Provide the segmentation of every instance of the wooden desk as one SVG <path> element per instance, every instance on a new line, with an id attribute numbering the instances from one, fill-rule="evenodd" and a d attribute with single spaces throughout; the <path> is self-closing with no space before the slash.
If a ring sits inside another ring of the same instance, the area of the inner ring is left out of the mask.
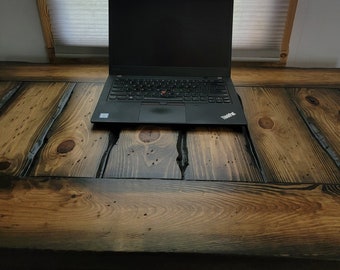
<path id="1" fill-rule="evenodd" d="M 272 69 L 273 74 L 285 74 L 283 78 L 263 78 L 262 71 L 270 75 L 270 69 L 257 70 L 247 69 L 252 86 L 242 80 L 242 68 L 233 71 L 238 92 L 242 99 L 249 124 L 249 133 L 225 127 L 203 127 L 175 129 L 171 127 L 141 126 L 134 128 L 113 128 L 109 130 L 94 129 L 89 120 L 102 88 L 106 72 L 105 66 L 99 69 L 97 79 L 86 79 L 86 71 L 94 67 L 67 67 L 68 71 L 74 70 L 77 75 L 72 81 L 72 75 L 53 66 L 31 66 L 24 72 L 25 66 L 2 65 L 0 79 L 1 116 L 0 123 L 0 248 L 36 249 L 40 250 L 189 253 L 331 259 L 340 259 L 340 142 L 340 70 L 297 70 L 298 76 L 291 70 Z M 314 78 L 317 73 L 322 75 L 318 84 Z M 304 79 L 304 85 L 296 76 Z M 45 79 L 49 71 L 53 74 Z"/>

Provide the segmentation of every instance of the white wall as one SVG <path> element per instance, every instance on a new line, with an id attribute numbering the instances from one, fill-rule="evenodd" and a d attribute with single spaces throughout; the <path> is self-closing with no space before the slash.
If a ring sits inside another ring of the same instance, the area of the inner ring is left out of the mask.
<path id="1" fill-rule="evenodd" d="M 288 66 L 295 67 L 336 67 L 340 68 L 340 0 L 299 0 L 297 13 L 291 39 L 290 50 L 288 61 Z M 0 0 L 0 61 L 15 61 L 46 62 L 48 61 L 43 38 L 36 4 L 36 0 Z"/>
<path id="2" fill-rule="evenodd" d="M 36 0 L 0 0 L 0 61 L 10 61 L 33 62 L 46 62 L 48 61 L 39 18 L 36 2 Z"/>
<path id="3" fill-rule="evenodd" d="M 287 65 L 293 67 L 335 67 L 340 68 L 340 0 L 299 0 L 297 12 L 291 38 L 289 56 Z"/>

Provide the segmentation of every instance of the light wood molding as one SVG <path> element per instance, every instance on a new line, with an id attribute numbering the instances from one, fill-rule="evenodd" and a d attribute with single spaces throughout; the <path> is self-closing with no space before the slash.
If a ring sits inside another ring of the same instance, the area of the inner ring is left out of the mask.
<path id="1" fill-rule="evenodd" d="M 50 63 L 55 63 L 56 59 L 55 53 L 54 42 L 51 26 L 50 18 L 46 0 L 37 0 L 37 4 L 41 22 L 42 29 L 48 56 Z"/>
<path id="2" fill-rule="evenodd" d="M 295 17 L 298 1 L 299 0 L 290 0 L 289 8 L 288 10 L 286 22 L 285 29 L 281 45 L 280 62 L 282 64 L 286 64 L 288 57 L 289 51 L 289 47 L 290 39 L 293 27 Z"/>
<path id="3" fill-rule="evenodd" d="M 94 62 L 102 64 L 107 62 L 107 58 L 85 59 L 79 58 L 75 59 L 63 58 L 57 58 L 55 52 L 54 41 L 51 24 L 50 16 L 49 14 L 47 0 L 37 0 L 37 4 L 39 12 L 42 28 L 46 46 L 47 51 L 50 63 L 56 63 L 60 64 L 67 63 L 83 63 L 81 62 L 90 63 Z M 268 63 L 266 62 L 259 65 L 263 66 L 285 66 L 288 58 L 289 48 L 289 44 L 298 2 L 298 0 L 290 0 L 289 8 L 288 9 L 286 23 L 284 33 L 281 44 L 280 61 L 273 63 Z"/>

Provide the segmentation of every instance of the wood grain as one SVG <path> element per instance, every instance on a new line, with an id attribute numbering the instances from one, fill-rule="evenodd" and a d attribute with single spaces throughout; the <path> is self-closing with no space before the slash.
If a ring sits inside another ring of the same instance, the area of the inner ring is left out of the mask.
<path id="1" fill-rule="evenodd" d="M 257 68 L 240 67 L 236 68 L 232 68 L 232 78 L 236 86 L 275 86 L 286 87 L 290 86 L 295 87 L 317 86 L 320 87 L 325 86 L 334 87 L 338 87 L 340 83 L 340 69 L 310 69 L 288 68 Z"/>
<path id="2" fill-rule="evenodd" d="M 305 183 L 340 183 L 340 174 L 339 170 L 331 159 L 311 134 L 298 112 L 293 106 L 285 89 L 281 88 L 254 88 L 239 88 L 237 89 L 242 99 L 249 126 L 250 133 L 264 171 L 268 180 L 276 182 Z"/>
<path id="3" fill-rule="evenodd" d="M 334 159 L 340 166 L 340 89 L 307 88 L 297 88 L 293 89 L 289 89 L 293 99 L 302 114 L 304 119 L 321 142 Z"/>
<path id="4" fill-rule="evenodd" d="M 95 107 L 103 87 L 101 83 L 94 84 L 86 83 L 81 83 L 76 86 L 66 108 L 51 130 L 48 137 L 48 141 L 41 152 L 39 159 L 33 172 L 33 176 L 62 176 L 85 177 L 95 177 L 103 154 L 108 146 L 109 132 L 105 130 L 94 130 L 93 126 L 90 122 L 90 118 Z"/>
<path id="5" fill-rule="evenodd" d="M 27 81 L 25 80 L 34 81 L 56 81 L 87 82 L 104 82 L 109 74 L 109 70 L 108 65 L 94 65 L 96 64 L 88 65 L 59 65 L 37 64 L 0 64 L 0 80 L 18 80 Z"/>
<path id="6" fill-rule="evenodd" d="M 135 129 L 126 129 L 121 131 L 119 139 L 116 146 L 112 149 L 111 153 L 104 176 L 106 177 L 127 178 L 156 178 L 179 179 L 181 178 L 181 172 L 176 161 L 178 154 L 176 146 L 177 144 L 178 132 L 168 128 L 146 126 Z"/>
<path id="7" fill-rule="evenodd" d="M 20 94 L 4 112 L 0 117 L 0 144 L 0 173 L 15 175 L 19 175 L 24 168 L 32 149 L 40 138 L 39 137 L 45 130 L 47 124 L 51 122 L 51 119 L 57 110 L 61 99 L 67 88 L 68 83 L 27 83 L 24 90 Z"/>
<path id="8" fill-rule="evenodd" d="M 242 132 L 228 128 L 198 128 L 187 132 L 187 142 L 189 166 L 187 168 L 185 174 L 185 179 L 192 180 L 202 180 L 206 179 L 213 180 L 223 180 L 258 182 L 263 181 L 254 161 L 251 156 L 246 147 L 246 141 Z"/>
<path id="9" fill-rule="evenodd" d="M 27 179 L 20 181 L 8 181 L 0 190 L 0 247 L 48 249 L 139 252 L 181 252 L 239 254 L 271 256 L 326 258 L 340 259 L 340 218 L 339 214 L 340 200 L 340 186 L 296 185 L 276 185 L 241 183 L 192 181 L 127 180 L 63 179 L 54 180 L 44 179 Z"/>

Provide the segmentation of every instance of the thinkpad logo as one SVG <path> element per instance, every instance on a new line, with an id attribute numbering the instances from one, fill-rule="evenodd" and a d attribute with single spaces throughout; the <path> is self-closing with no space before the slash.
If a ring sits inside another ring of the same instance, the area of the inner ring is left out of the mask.
<path id="1" fill-rule="evenodd" d="M 224 120 L 225 120 L 229 119 L 237 115 L 236 114 L 235 112 L 230 112 L 232 113 L 229 113 L 220 117 Z"/>

